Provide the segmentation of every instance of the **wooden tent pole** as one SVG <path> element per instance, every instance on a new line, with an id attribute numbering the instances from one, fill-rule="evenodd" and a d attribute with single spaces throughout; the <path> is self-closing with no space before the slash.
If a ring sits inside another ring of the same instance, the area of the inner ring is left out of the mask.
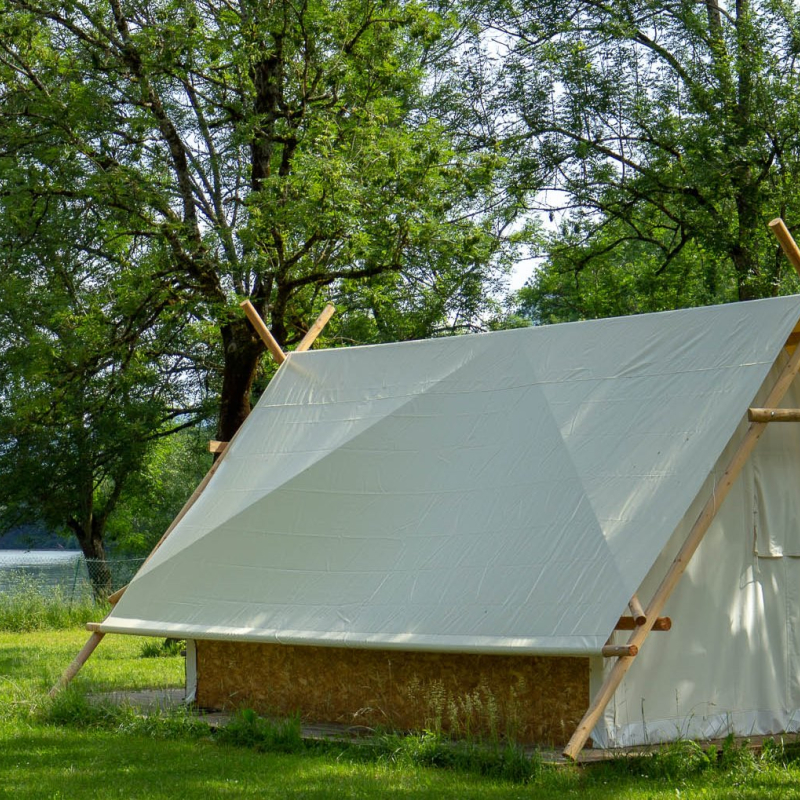
<path id="1" fill-rule="evenodd" d="M 800 250 L 781 218 L 776 218 L 768 223 L 768 226 L 777 239 L 786 256 L 797 272 L 800 274 Z"/>
<path id="2" fill-rule="evenodd" d="M 51 698 L 56 696 L 58 692 L 65 688 L 80 670 L 83 665 L 88 659 L 103 638 L 105 634 L 99 631 L 94 631 L 86 643 L 78 654 L 62 675 L 56 685 L 50 690 L 49 695 Z"/>
<path id="3" fill-rule="evenodd" d="M 249 300 L 245 300 L 240 305 L 244 310 L 249 320 L 273 357 L 279 365 L 285 361 L 286 355 L 281 348 L 252 304 Z"/>
<path id="4" fill-rule="evenodd" d="M 752 422 L 749 426 L 743 438 L 728 464 L 719 482 L 714 485 L 712 493 L 705 504 L 679 552 L 672 563 L 645 611 L 646 621 L 634 631 L 628 641 L 627 645 L 639 649 L 651 630 L 700 543 L 761 435 L 767 427 L 767 423 Z M 632 657 L 621 657 L 614 665 L 563 752 L 566 757 L 575 759 L 584 745 L 634 660 Z M 768 407 L 774 407 L 779 404 L 800 369 L 800 348 L 798 348 L 787 363 L 764 404 Z"/>
<path id="5" fill-rule="evenodd" d="M 228 450 L 229 443 L 225 443 L 221 449 L 216 451 L 220 454 L 193 493 L 181 509 L 161 538 L 148 555 L 142 565 L 146 564 L 159 548 L 194 504 L 203 492 L 221 463 Z M 50 692 L 50 697 L 54 696 L 71 681 L 80 670 L 105 635 L 101 630 L 93 630 L 90 638 Z M 240 304 L 249 320 L 279 365 L 287 358 L 256 310 L 248 300 Z M 333 304 L 328 304 L 306 334 L 297 349 L 302 351 L 309 349 L 335 311 Z M 127 584 L 107 597 L 112 605 L 116 604 L 127 589 Z"/>
<path id="6" fill-rule="evenodd" d="M 714 485 L 714 490 L 700 513 L 687 538 L 652 598 L 645 612 L 646 621 L 632 633 L 627 644 L 639 648 L 646 638 L 713 520 L 720 506 L 729 492 L 761 435 L 767 426 L 767 422 L 751 422 L 742 441 L 730 461 L 719 484 Z M 576 758 L 603 713 L 633 661 L 633 657 L 620 657 L 605 680 L 563 752 L 566 757 Z M 800 369 L 800 346 L 791 356 L 765 402 L 765 407 L 774 408 L 778 406 Z M 777 238 L 785 254 L 800 276 L 800 250 L 782 220 L 778 218 L 770 222 L 768 226 Z"/>
<path id="7" fill-rule="evenodd" d="M 312 325 L 296 348 L 295 352 L 305 352 L 310 348 L 325 326 L 335 312 L 335 307 L 332 303 L 328 303 L 323 310 L 317 319 Z"/>

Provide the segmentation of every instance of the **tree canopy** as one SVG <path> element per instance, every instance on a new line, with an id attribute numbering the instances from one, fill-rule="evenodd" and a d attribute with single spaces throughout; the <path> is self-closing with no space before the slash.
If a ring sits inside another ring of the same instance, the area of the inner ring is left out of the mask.
<path id="1" fill-rule="evenodd" d="M 582 0 L 570 3 L 512 2 L 480 3 L 482 20 L 500 52 L 500 80 L 492 95 L 497 119 L 502 107 L 506 138 L 516 154 L 517 184 L 531 208 L 549 214 L 558 225 L 543 247 L 549 258 L 526 299 L 530 309 L 543 301 L 541 319 L 560 319 L 595 313 L 619 313 L 773 295 L 795 285 L 764 225 L 778 214 L 796 226 L 800 167 L 800 89 L 797 60 L 800 49 L 800 15 L 794 3 L 756 0 L 690 2 L 686 0 L 627 0 L 611 3 Z M 628 298 L 593 297 L 601 272 Z M 562 297 L 566 300 L 559 313 L 552 314 Z"/>
<path id="2" fill-rule="evenodd" d="M 1 498 L 7 510 L 20 509 L 23 495 L 44 514 L 99 540 L 124 483 L 145 463 L 148 441 L 197 418 L 210 391 L 219 395 L 217 438 L 228 440 L 246 416 L 263 346 L 241 315 L 237 303 L 248 297 L 266 319 L 281 346 L 292 347 L 328 299 L 344 313 L 332 332 L 346 341 L 375 341 L 429 335 L 471 325 L 493 302 L 486 289 L 509 265 L 504 232 L 508 222 L 495 184 L 501 157 L 467 148 L 437 119 L 431 67 L 453 43 L 453 21 L 418 2 L 350 0 L 238 0 L 85 0 L 0 0 L 0 251 L 7 269 L 0 283 L 7 310 L 0 346 L 8 359 L 0 387 L 5 429 L 13 434 L 0 454 L 6 476 L 31 476 Z"/>

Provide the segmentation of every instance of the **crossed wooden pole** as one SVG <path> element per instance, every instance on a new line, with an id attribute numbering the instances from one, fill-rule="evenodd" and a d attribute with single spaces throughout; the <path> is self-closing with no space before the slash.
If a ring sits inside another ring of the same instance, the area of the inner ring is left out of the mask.
<path id="1" fill-rule="evenodd" d="M 228 442 L 210 442 L 209 450 L 219 455 L 200 483 L 142 564 L 147 563 L 198 499 L 203 492 L 223 460 L 228 448 Z M 91 633 L 87 642 L 48 694 L 53 697 L 71 682 L 102 640 L 106 634 L 100 629 L 102 623 L 89 622 L 86 626 Z M 285 361 L 287 357 L 252 304 L 247 300 L 240 304 L 252 325 L 279 366 Z M 295 353 L 309 350 L 327 323 L 335 312 L 335 305 L 328 303 L 296 348 Z M 114 606 L 123 595 L 128 586 L 124 586 L 108 597 L 109 602 Z"/>
<path id="2" fill-rule="evenodd" d="M 764 409 L 750 409 L 748 415 L 751 421 L 741 442 L 729 461 L 720 481 L 715 483 L 713 491 L 701 511 L 681 548 L 645 610 L 635 594 L 630 607 L 636 623 L 626 645 L 619 646 L 617 654 L 604 648 L 603 655 L 615 655 L 617 659 L 562 753 L 570 759 L 576 759 L 622 681 L 676 586 L 759 439 L 770 421 L 776 421 L 787 411 L 793 412 L 800 421 L 800 410 L 779 410 L 778 406 L 800 370 L 800 347 L 796 347 L 769 394 Z M 800 250 L 781 219 L 776 219 L 768 224 L 789 260 L 800 275 Z"/>

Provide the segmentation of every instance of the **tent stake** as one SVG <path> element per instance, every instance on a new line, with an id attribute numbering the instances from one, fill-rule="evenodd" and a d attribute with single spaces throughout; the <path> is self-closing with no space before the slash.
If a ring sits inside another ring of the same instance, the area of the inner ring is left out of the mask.
<path id="1" fill-rule="evenodd" d="M 766 427 L 767 423 L 752 422 L 749 426 L 745 435 L 732 457 L 726 469 L 700 513 L 687 538 L 671 565 L 645 611 L 646 621 L 633 632 L 627 644 L 639 649 L 646 638 L 711 524 L 716 514 Z M 633 662 L 634 658 L 622 656 L 614 665 L 563 752 L 566 757 L 576 759 L 591 733 Z M 800 348 L 798 348 L 784 368 L 764 404 L 768 407 L 774 407 L 779 404 L 800 369 Z"/>

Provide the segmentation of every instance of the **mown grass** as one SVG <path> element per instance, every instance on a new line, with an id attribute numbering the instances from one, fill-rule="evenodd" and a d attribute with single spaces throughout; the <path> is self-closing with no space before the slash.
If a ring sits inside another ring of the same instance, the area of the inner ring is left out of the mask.
<path id="1" fill-rule="evenodd" d="M 227 731 L 214 734 L 204 722 L 186 713 L 163 713 L 144 717 L 132 709 L 88 702 L 86 692 L 177 686 L 183 683 L 183 659 L 179 656 L 143 657 L 143 639 L 108 635 L 75 681 L 75 688 L 50 702 L 46 692 L 85 641 L 87 632 L 74 628 L 56 631 L 0 632 L 0 798 L 211 798 L 215 797 L 314 798 L 338 797 L 367 798 L 565 798 L 657 800 L 680 797 L 747 800 L 800 797 L 800 769 L 792 751 L 775 745 L 760 757 L 730 744 L 722 753 L 708 753 L 690 743 L 681 743 L 651 757 L 622 760 L 589 768 L 549 766 L 521 758 L 517 749 L 453 745 L 430 733 L 411 738 L 388 735 L 375 738 L 369 746 L 306 742 L 299 736 L 299 720 L 267 721 L 245 710 Z"/>

